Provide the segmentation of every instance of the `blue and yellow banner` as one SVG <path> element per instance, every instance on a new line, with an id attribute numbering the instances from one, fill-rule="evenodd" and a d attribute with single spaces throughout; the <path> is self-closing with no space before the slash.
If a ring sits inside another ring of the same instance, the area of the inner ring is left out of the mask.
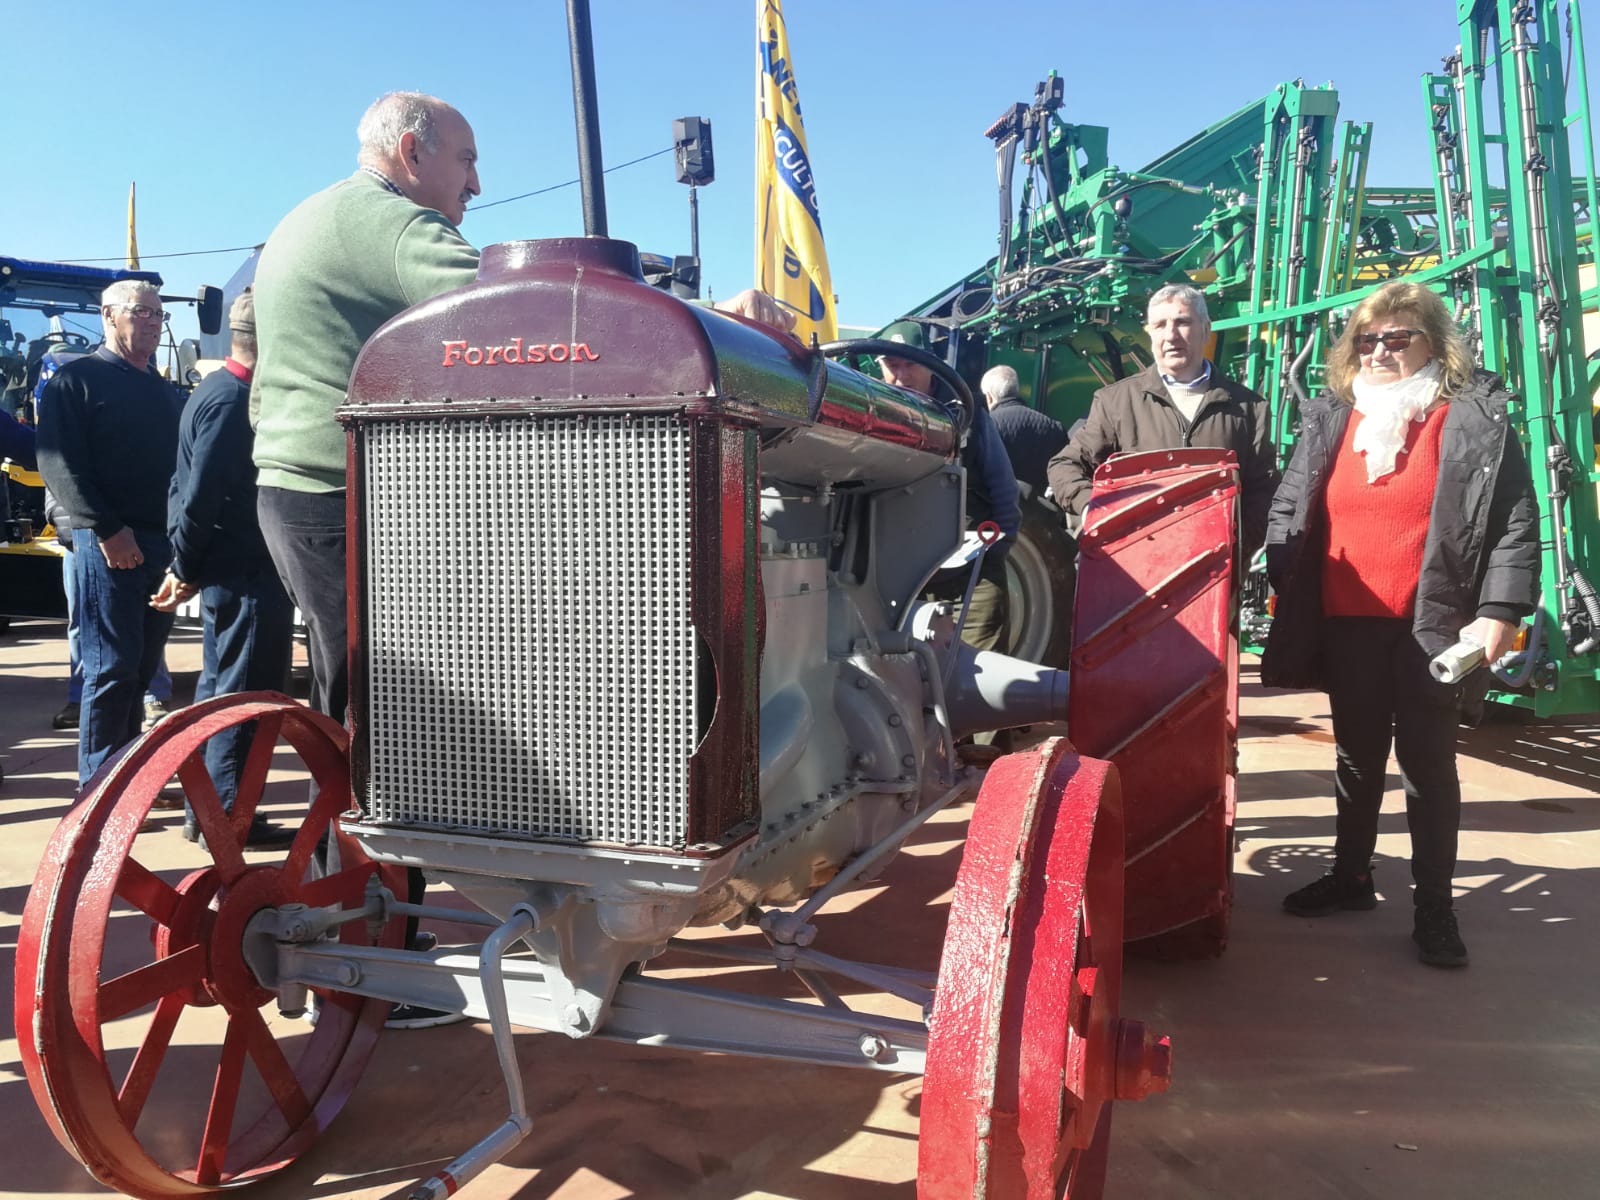
<path id="1" fill-rule="evenodd" d="M 824 343 L 837 337 L 837 317 L 794 72 L 780 0 L 757 0 L 758 65 L 756 131 L 756 284 L 796 316 L 795 335 L 807 342 L 813 332 Z"/>

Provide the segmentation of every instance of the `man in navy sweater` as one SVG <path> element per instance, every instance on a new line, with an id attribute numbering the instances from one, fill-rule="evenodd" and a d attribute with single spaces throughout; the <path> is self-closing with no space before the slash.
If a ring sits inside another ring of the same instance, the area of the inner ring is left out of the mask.
<path id="1" fill-rule="evenodd" d="M 119 280 L 101 294 L 105 343 L 98 351 L 66 364 L 48 382 L 41 405 L 37 452 L 40 472 L 51 492 L 73 516 L 74 553 L 68 559 L 80 605 L 80 649 L 85 682 L 79 726 L 79 782 L 83 786 L 118 749 L 139 735 L 144 717 L 142 698 L 161 660 L 172 617 L 148 606 L 172 554 L 166 532 L 166 496 L 177 452 L 179 405 L 175 390 L 149 365 L 163 329 L 164 312 L 158 290 L 142 280 Z"/>
<path id="2" fill-rule="evenodd" d="M 1042 412 L 1028 406 L 1020 398 L 1020 382 L 1016 370 L 1009 365 L 1001 364 L 990 368 L 983 376 L 980 383 L 984 398 L 1018 481 L 1029 485 L 1031 498 L 1042 497 L 1047 487 L 1047 465 L 1067 442 L 1067 434 L 1059 423 Z"/>
<path id="3" fill-rule="evenodd" d="M 183 411 L 175 471 L 170 486 L 167 527 L 173 558 L 151 607 L 168 613 L 199 591 L 203 621 L 203 659 L 195 701 L 230 693 L 260 690 L 287 692 L 291 660 L 293 608 L 268 553 L 258 522 L 248 401 L 257 348 L 253 293 L 247 288 L 230 308 L 231 351 L 222 368 L 207 376 L 193 392 Z M 212 737 L 205 745 L 204 761 L 225 810 L 231 811 L 254 730 L 253 722 Z M 292 842 L 293 832 L 255 815 L 245 845 L 257 848 L 280 848 Z M 183 832 L 192 841 L 199 835 L 191 813 Z"/>

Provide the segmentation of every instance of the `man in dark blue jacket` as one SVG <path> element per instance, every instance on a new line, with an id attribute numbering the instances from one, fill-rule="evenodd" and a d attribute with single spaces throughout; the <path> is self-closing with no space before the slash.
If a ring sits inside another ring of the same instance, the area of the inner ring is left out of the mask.
<path id="1" fill-rule="evenodd" d="M 101 294 L 105 346 L 62 367 L 47 383 L 41 402 L 37 449 L 40 475 L 73 519 L 74 551 L 69 560 L 80 603 L 80 647 L 84 676 L 83 708 L 79 725 L 79 783 L 84 785 L 113 754 L 140 733 L 145 711 L 140 702 L 160 663 L 172 617 L 150 609 L 148 601 L 171 557 L 165 526 L 166 493 L 176 455 L 179 409 L 176 393 L 149 365 L 163 330 L 164 313 L 158 290 L 144 280 L 117 280 Z"/>
<path id="2" fill-rule="evenodd" d="M 248 289 L 235 300 L 229 315 L 232 337 L 230 357 L 195 389 L 183 411 L 168 505 L 168 533 L 172 546 L 172 562 L 151 606 L 168 612 L 199 591 L 204 630 L 202 670 L 196 690 L 196 702 L 230 693 L 260 690 L 287 692 L 291 659 L 293 608 L 268 553 L 256 516 L 256 489 L 248 411 L 250 381 L 256 359 L 254 300 Z M 231 811 L 254 730 L 252 722 L 210 738 L 204 751 L 206 766 L 225 809 Z M 286 847 L 294 833 L 256 815 L 245 844 L 259 848 Z M 197 831 L 192 813 L 183 829 L 193 841 Z"/>
<path id="3" fill-rule="evenodd" d="M 1050 461 L 1067 443 L 1067 434 L 1059 423 L 1042 412 L 1028 406 L 1020 398 L 1020 382 L 1016 370 L 1009 365 L 1001 364 L 990 368 L 982 377 L 980 385 L 994 425 L 1005 448 L 1017 480 L 1028 485 L 1033 499 L 1042 497 L 1047 487 L 1047 467 Z"/>

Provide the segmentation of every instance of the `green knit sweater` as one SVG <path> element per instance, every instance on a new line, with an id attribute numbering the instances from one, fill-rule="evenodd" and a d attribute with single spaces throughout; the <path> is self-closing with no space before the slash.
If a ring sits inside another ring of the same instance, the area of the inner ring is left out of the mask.
<path id="1" fill-rule="evenodd" d="M 343 401 L 360 348 L 382 324 L 412 305 L 473 282 L 479 256 L 443 214 L 388 191 L 378 179 L 360 171 L 304 201 L 283 218 L 261 252 L 255 279 L 259 356 L 253 382 L 252 408 L 258 411 L 254 458 L 260 486 L 324 494 L 345 488 L 346 436 L 333 415 Z"/>

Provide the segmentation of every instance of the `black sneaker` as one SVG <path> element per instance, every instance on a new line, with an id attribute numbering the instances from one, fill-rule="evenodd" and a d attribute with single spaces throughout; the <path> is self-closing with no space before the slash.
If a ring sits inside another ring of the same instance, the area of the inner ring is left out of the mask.
<path id="1" fill-rule="evenodd" d="M 264 818 L 256 817 L 252 822 L 245 841 L 245 848 L 253 850 L 274 850 L 285 849 L 292 845 L 296 832 L 293 828 L 277 825 Z M 203 849 L 209 849 L 194 817 L 185 818 L 182 828 L 182 835 L 186 840 L 196 843 Z"/>
<path id="2" fill-rule="evenodd" d="M 1340 911 L 1368 911 L 1374 909 L 1377 903 L 1372 875 L 1345 876 L 1331 871 L 1319 879 L 1289 894 L 1283 901 L 1283 909 L 1293 915 L 1304 917 L 1321 917 Z"/>
<path id="3" fill-rule="evenodd" d="M 394 1004 L 384 1025 L 385 1029 L 398 1029 L 405 1030 L 429 1028 L 463 1021 L 467 1019 L 466 1013 L 444 1011 L 411 1004 Z"/>
<path id="4" fill-rule="evenodd" d="M 79 727 L 81 707 L 79 703 L 67 703 L 52 718 L 51 725 L 54 730 L 75 730 Z"/>
<path id="5" fill-rule="evenodd" d="M 1413 938 L 1418 947 L 1421 961 L 1430 965 L 1442 967 L 1465 967 L 1469 961 L 1468 952 L 1460 936 L 1454 911 L 1450 905 L 1436 902 L 1418 905 L 1415 910 Z"/>
<path id="6" fill-rule="evenodd" d="M 255 816 L 252 821 L 245 840 L 245 848 L 255 850 L 272 850 L 285 849 L 292 845 L 297 832 L 293 827 L 278 825 L 260 816 Z"/>

